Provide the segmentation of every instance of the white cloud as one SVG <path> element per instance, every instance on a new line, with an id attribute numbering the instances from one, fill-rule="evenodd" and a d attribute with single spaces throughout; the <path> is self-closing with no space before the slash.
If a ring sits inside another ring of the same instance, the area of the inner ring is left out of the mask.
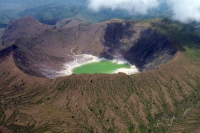
<path id="1" fill-rule="evenodd" d="M 172 10 L 173 12 L 173 19 L 178 20 L 182 22 L 187 22 L 191 20 L 194 21 L 194 20 L 196 21 L 200 21 L 200 0 L 168 0 L 168 4 Z"/>
<path id="2" fill-rule="evenodd" d="M 117 8 L 126 10 L 131 13 L 138 14 L 147 14 L 149 9 L 151 9 L 159 7 L 159 3 L 166 1 L 166 2 L 171 10 L 173 11 L 173 15 L 172 18 L 176 20 L 178 20 L 182 22 L 195 21 L 193 20 L 200 22 L 200 0 L 89 0 L 89 8 L 95 10 L 93 11 L 98 11 L 103 8 L 110 8 L 113 10 L 117 9 Z"/>
<path id="3" fill-rule="evenodd" d="M 94 11 L 98 11 L 102 8 L 111 8 L 113 10 L 118 9 L 116 8 L 124 9 L 131 13 L 146 14 L 149 9 L 155 8 L 159 6 L 158 0 L 88 0 L 90 1 L 89 8 L 93 9 Z"/>

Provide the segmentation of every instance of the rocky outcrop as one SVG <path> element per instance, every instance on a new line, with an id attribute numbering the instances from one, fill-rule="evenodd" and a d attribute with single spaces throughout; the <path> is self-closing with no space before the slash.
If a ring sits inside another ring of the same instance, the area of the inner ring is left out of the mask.
<path id="1" fill-rule="evenodd" d="M 151 29 L 147 29 L 143 31 L 142 30 L 140 38 L 135 42 L 135 44 L 126 52 L 124 57 L 132 64 L 134 64 L 142 71 L 156 69 L 156 67 L 171 60 L 174 57 L 178 50 L 170 41 L 170 39 L 168 38 L 156 31 Z"/>
<path id="2" fill-rule="evenodd" d="M 178 50 L 177 49 L 170 41 L 170 39 L 158 32 L 149 28 L 150 27 L 145 27 L 137 24 L 134 22 L 128 22 L 124 22 L 110 23 L 107 25 L 106 32 L 104 36 L 104 44 L 105 48 L 101 55 L 103 57 L 111 59 L 118 57 L 124 58 L 132 64 L 136 65 L 140 70 L 141 71 L 156 69 L 159 65 L 167 62 L 173 58 Z"/>
<path id="3" fill-rule="evenodd" d="M 29 38 L 40 33 L 41 32 L 46 29 L 52 28 L 52 26 L 45 25 L 41 23 L 34 18 L 29 16 L 19 19 L 15 20 L 13 20 L 9 23 L 2 36 L 2 42 L 7 46 L 12 45 L 16 39 L 23 38 Z"/>
<path id="4" fill-rule="evenodd" d="M 122 56 L 124 52 L 125 52 L 133 45 L 133 41 L 137 38 L 138 38 L 138 36 L 137 32 L 141 32 L 140 31 L 139 29 L 135 29 L 134 24 L 136 23 L 133 21 L 131 22 L 116 22 L 108 23 L 106 29 L 105 33 L 104 38 L 103 44 L 105 48 L 103 52 L 102 51 L 101 56 L 107 58 L 111 59 L 118 56 Z"/>

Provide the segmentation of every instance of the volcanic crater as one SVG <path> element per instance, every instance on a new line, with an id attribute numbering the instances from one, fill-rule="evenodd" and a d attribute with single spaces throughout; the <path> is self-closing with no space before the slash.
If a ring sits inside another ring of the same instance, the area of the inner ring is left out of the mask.
<path id="1" fill-rule="evenodd" d="M 103 58 L 109 60 L 118 59 L 122 59 L 135 66 L 141 72 L 155 69 L 161 64 L 163 64 L 171 60 L 175 57 L 178 50 L 176 46 L 173 45 L 168 37 L 160 33 L 154 29 L 137 21 L 128 21 L 115 19 L 95 24 L 86 24 L 70 19 L 65 19 L 59 22 L 54 26 L 43 24 L 32 17 L 28 16 L 20 19 L 11 21 L 3 33 L 2 38 L 3 47 L 12 52 L 15 63 L 21 70 L 30 75 L 42 77 L 54 78 L 61 76 L 58 72 L 64 70 L 64 65 L 75 60 L 72 54 L 81 55 L 85 54 L 88 55 L 92 55 L 99 58 Z M 71 21 L 77 23 L 72 24 Z"/>
<path id="2" fill-rule="evenodd" d="M 39 22 L 30 16 L 11 21 L 1 38 L 0 59 L 0 132 L 38 133 L 51 132 L 51 133 L 76 132 L 81 132 L 85 133 L 92 132 L 142 132 L 186 132 L 191 133 L 199 131 L 200 115 L 200 68 L 200 53 L 199 49 L 200 35 L 196 33 L 194 28 L 190 25 L 181 24 L 167 19 L 157 19 L 141 21 L 136 21 L 112 20 L 95 24 L 86 24 L 70 19 L 65 19 L 60 21 L 54 26 L 46 25 Z M 141 73 L 126 75 L 122 73 L 116 74 L 83 74 L 79 75 L 73 74 L 69 76 L 59 77 L 59 72 L 63 70 L 63 65 L 69 64 L 75 60 L 74 56 L 81 59 L 83 54 L 111 60 L 120 58 L 125 60 L 136 67 Z"/>

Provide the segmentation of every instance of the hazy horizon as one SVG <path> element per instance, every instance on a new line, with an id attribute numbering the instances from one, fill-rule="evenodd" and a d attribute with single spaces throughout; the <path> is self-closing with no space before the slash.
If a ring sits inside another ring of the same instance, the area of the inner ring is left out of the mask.
<path id="1" fill-rule="evenodd" d="M 51 5 L 51 6 L 58 5 L 64 5 L 68 6 L 77 5 L 82 5 L 89 9 L 92 12 L 97 13 L 110 9 L 110 12 L 113 12 L 117 10 L 121 10 L 126 11 L 128 12 L 130 16 L 137 16 L 137 18 L 143 18 L 143 16 L 148 16 L 152 17 L 150 13 L 153 11 L 157 14 L 155 17 L 158 16 L 167 16 L 175 20 L 185 23 L 192 21 L 200 22 L 200 1 L 198 0 L 193 0 L 192 2 L 189 0 L 175 0 L 177 1 L 171 0 L 122 0 L 109 0 L 111 1 L 103 0 L 58 0 L 60 1 L 52 0 L 26 0 L 28 1 L 20 0 L 1 0 L 0 2 L 1 8 L 2 6 L 1 10 L 13 10 L 22 11 L 40 6 Z M 162 14 L 165 13 L 165 15 Z"/>

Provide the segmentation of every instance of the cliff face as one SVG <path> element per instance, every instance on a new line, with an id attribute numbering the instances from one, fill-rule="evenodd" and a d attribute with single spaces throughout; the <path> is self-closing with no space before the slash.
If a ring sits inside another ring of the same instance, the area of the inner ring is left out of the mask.
<path id="1" fill-rule="evenodd" d="M 130 48 L 133 43 L 134 38 L 137 38 L 137 34 L 136 33 L 140 31 L 135 29 L 134 30 L 134 26 L 135 22 L 110 22 L 112 23 L 108 23 L 106 29 L 105 28 L 105 33 L 103 39 L 104 51 L 102 51 L 101 56 L 109 59 L 113 59 L 113 58 L 121 56 L 121 58 L 123 58 L 122 55 L 124 52 L 125 51 Z"/>
<path id="2" fill-rule="evenodd" d="M 121 56 L 123 58 L 130 62 L 130 63 L 135 65 L 142 71 L 156 69 L 157 66 L 161 64 L 165 63 L 172 59 L 173 59 L 178 50 L 170 41 L 170 39 L 158 32 L 154 30 L 147 27 L 140 26 L 135 23 L 125 22 L 121 22 L 119 23 L 112 23 L 108 24 L 104 38 L 104 43 L 105 49 L 102 53 L 101 56 L 112 59 L 112 58 Z"/>
<path id="3" fill-rule="evenodd" d="M 140 30 L 135 28 L 135 23 L 134 21 L 132 22 L 117 22 L 109 23 L 106 28 L 106 32 L 104 36 L 105 44 L 107 46 L 112 47 L 112 46 L 116 48 L 116 45 L 119 47 L 117 47 L 118 49 L 121 45 L 122 47 L 123 41 L 122 43 L 123 39 L 127 39 L 130 40 L 134 35 L 137 31 L 135 30 L 138 30 L 139 33 L 139 31 Z"/>
<path id="4" fill-rule="evenodd" d="M 14 45 L 17 47 L 13 52 L 13 56 L 15 60 L 16 65 L 22 70 L 27 73 L 36 76 L 45 76 L 49 77 L 49 73 L 52 71 L 60 70 L 64 63 L 74 60 L 72 56 L 71 49 L 77 54 L 91 54 L 96 56 L 103 57 L 109 59 L 118 58 L 122 58 L 137 66 L 141 71 L 156 69 L 157 66 L 166 62 L 170 60 L 175 56 L 177 49 L 174 45 L 172 45 L 169 39 L 163 35 L 158 32 L 153 30 L 146 26 L 141 25 L 139 22 L 133 21 L 114 20 L 92 25 L 90 24 L 83 24 L 83 23 L 72 25 L 70 23 L 63 23 L 66 25 L 58 28 L 42 24 L 33 18 L 29 17 L 26 17 L 21 19 L 10 22 L 3 35 L 2 40 L 7 46 Z M 67 20 L 62 20 L 64 22 Z"/>
<path id="5" fill-rule="evenodd" d="M 130 49 L 126 52 L 124 57 L 131 63 L 134 64 L 142 71 L 154 69 L 159 65 L 167 62 L 171 60 L 176 54 L 178 50 L 170 41 L 171 40 L 158 32 L 151 29 L 147 29 L 143 31 L 142 31 L 140 37 Z"/>

